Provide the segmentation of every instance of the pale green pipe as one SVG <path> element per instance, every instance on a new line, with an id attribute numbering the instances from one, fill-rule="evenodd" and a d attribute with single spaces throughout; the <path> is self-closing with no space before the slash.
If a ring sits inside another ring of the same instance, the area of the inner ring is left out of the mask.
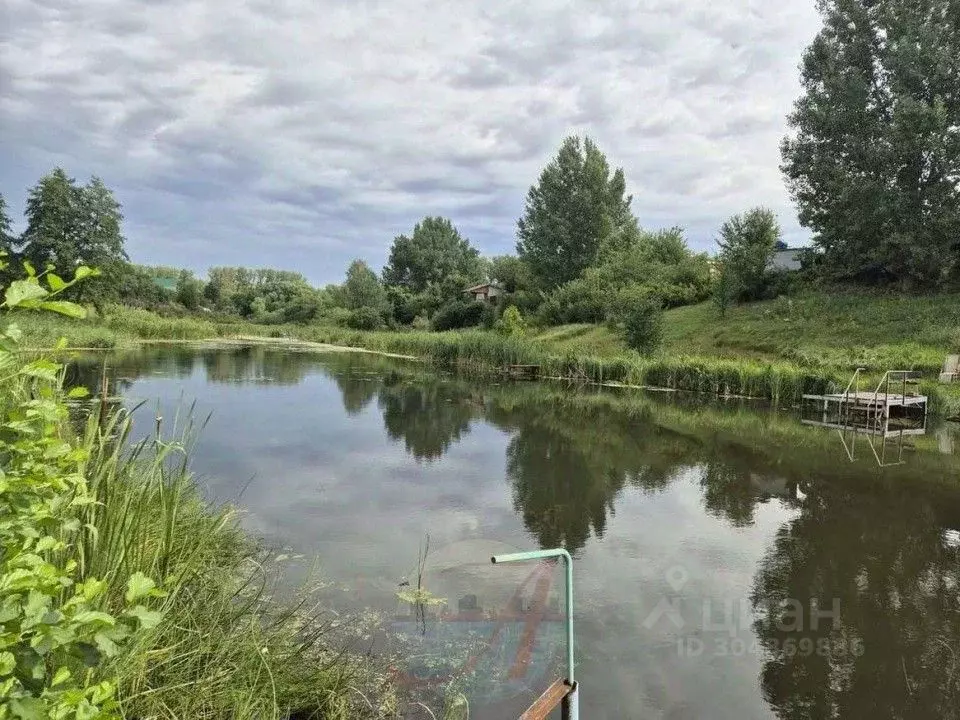
<path id="1" fill-rule="evenodd" d="M 567 649 L 567 660 L 568 674 L 566 678 L 570 685 L 574 685 L 574 644 L 573 621 L 573 586 L 572 559 L 568 551 L 562 548 L 542 550 L 497 555 L 490 558 L 493 564 L 545 559 L 564 558 L 565 568 L 566 626 Z"/>

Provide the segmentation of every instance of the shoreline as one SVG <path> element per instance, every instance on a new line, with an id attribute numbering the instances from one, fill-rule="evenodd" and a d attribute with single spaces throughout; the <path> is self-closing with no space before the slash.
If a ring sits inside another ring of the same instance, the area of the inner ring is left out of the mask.
<path id="1" fill-rule="evenodd" d="M 179 320 L 167 326 L 147 329 L 138 325 L 118 326 L 112 323 L 85 323 L 84 332 L 70 332 L 81 324 L 63 324 L 40 335 L 41 341 L 56 335 L 78 340 L 80 344 L 66 348 L 70 351 L 93 352 L 156 345 L 190 345 L 228 348 L 252 344 L 303 352 L 359 352 L 492 375 L 501 373 L 508 365 L 539 365 L 538 378 L 581 382 L 597 386 L 641 389 L 651 391 L 681 391 L 717 397 L 765 400 L 781 407 L 796 407 L 804 393 L 821 394 L 842 389 L 851 373 L 836 365 L 807 366 L 785 356 L 762 359 L 706 353 L 699 355 L 673 353 L 645 358 L 629 350 L 594 355 L 592 347 L 562 348 L 534 336 L 506 337 L 491 331 L 451 331 L 444 333 L 408 331 L 360 331 L 330 326 L 278 326 L 269 328 L 249 325 L 241 330 L 260 330 L 271 335 L 240 332 L 218 335 L 216 327 L 182 328 Z M 931 411 L 940 418 L 960 418 L 960 389 L 926 378 L 921 390 L 930 397 Z M 88 328 L 96 339 L 97 331 L 107 331 L 106 343 L 85 343 Z M 184 337 L 180 330 L 199 331 L 196 338 Z M 54 348 L 33 346 L 29 352 L 48 352 Z M 148 333 L 160 335 L 167 331 L 167 337 L 145 337 Z M 289 333 L 278 338 L 275 333 Z"/>

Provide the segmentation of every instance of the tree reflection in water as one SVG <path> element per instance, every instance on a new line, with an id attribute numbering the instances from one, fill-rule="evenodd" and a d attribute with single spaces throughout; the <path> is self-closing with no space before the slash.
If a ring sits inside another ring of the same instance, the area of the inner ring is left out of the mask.
<path id="1" fill-rule="evenodd" d="M 378 395 L 378 404 L 383 414 L 384 425 L 390 438 L 396 441 L 403 441 L 408 452 L 419 461 L 431 461 L 439 459 L 453 445 L 469 432 L 470 421 L 482 413 L 482 396 L 473 396 L 458 386 L 437 381 L 430 383 L 411 383 L 402 379 L 383 383 Z"/>
<path id="2" fill-rule="evenodd" d="M 956 498 L 942 500 L 937 506 L 907 489 L 856 492 L 838 483 L 814 482 L 806 485 L 799 516 L 782 527 L 756 574 L 752 600 L 759 617 L 754 628 L 767 653 L 761 679 L 765 698 L 781 718 L 957 718 L 956 702 L 960 699 L 960 561 L 956 533 L 942 529 L 945 521 L 957 527 L 960 514 Z M 814 623 L 810 603 L 819 603 L 820 612 L 834 612 L 836 616 Z M 782 610 L 803 607 L 802 625 L 797 628 L 796 616 Z M 797 645 L 807 638 L 810 642 L 800 652 Z"/>

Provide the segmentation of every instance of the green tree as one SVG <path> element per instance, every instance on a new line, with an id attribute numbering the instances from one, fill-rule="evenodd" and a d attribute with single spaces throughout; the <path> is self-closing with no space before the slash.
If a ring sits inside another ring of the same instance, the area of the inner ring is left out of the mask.
<path id="1" fill-rule="evenodd" d="M 199 307 L 204 285 L 200 280 L 196 279 L 189 270 L 184 269 L 180 271 L 177 282 L 175 293 L 175 299 L 186 308 L 190 310 L 195 310 Z"/>
<path id="2" fill-rule="evenodd" d="M 652 355 L 661 347 L 663 335 L 663 319 L 662 302 L 656 295 L 652 295 L 640 286 L 633 286 L 620 292 L 620 297 L 622 333 L 624 340 L 629 347 L 644 355 Z"/>
<path id="3" fill-rule="evenodd" d="M 612 291 L 631 285 L 644 285 L 660 297 L 666 306 L 671 307 L 699 302 L 709 297 L 711 282 L 708 259 L 705 254 L 691 252 L 679 227 L 655 231 L 638 231 L 635 238 L 629 244 L 617 249 L 610 249 L 603 254 L 599 262 L 584 273 L 584 279 L 589 285 L 605 295 L 609 302 Z"/>
<path id="4" fill-rule="evenodd" d="M 757 207 L 741 215 L 733 216 L 721 226 L 718 242 L 720 248 L 721 280 L 714 291 L 729 294 L 738 299 L 750 300 L 759 298 L 762 293 L 769 270 L 769 265 L 781 236 L 780 227 L 774 214 L 769 209 Z"/>
<path id="5" fill-rule="evenodd" d="M 499 334 L 511 337 L 518 337 L 523 336 L 526 332 L 527 326 L 518 307 L 511 305 L 506 308 L 501 316 L 495 323 L 494 328 Z"/>
<path id="6" fill-rule="evenodd" d="M 415 226 L 411 236 L 400 235 L 395 238 L 387 264 L 383 271 L 383 282 L 387 285 L 401 286 L 415 293 L 424 292 L 432 283 L 439 283 L 453 275 L 462 276 L 465 282 L 476 282 L 483 279 L 484 268 L 478 252 L 459 232 L 449 219 L 441 217 L 426 217 Z"/>
<path id="7" fill-rule="evenodd" d="M 960 54 L 960 6 L 953 0 L 819 0 L 824 26 L 802 58 L 801 79 L 804 91 L 789 119 L 794 133 L 782 143 L 783 167 L 790 191 L 798 205 L 801 224 L 813 230 L 815 242 L 823 251 L 822 270 L 835 276 L 866 281 L 898 281 L 926 287 L 960 279 L 960 77 L 955 60 Z"/>
<path id="8" fill-rule="evenodd" d="M 6 201 L 2 194 L 0 194 L 0 251 L 6 252 L 8 255 L 12 252 L 16 239 L 12 233 L 12 222 L 8 214 Z"/>
<path id="9" fill-rule="evenodd" d="M 362 308 L 371 308 L 378 311 L 385 311 L 389 308 L 385 290 L 374 273 L 364 261 L 357 259 L 352 262 L 347 271 L 346 280 L 342 288 L 343 305 L 350 310 L 358 310 Z"/>
<path id="10" fill-rule="evenodd" d="M 74 179 L 67 176 L 64 170 L 59 167 L 43 178 L 29 191 L 25 213 L 27 225 L 21 239 L 24 257 L 39 269 L 51 264 L 64 269 L 71 269 L 77 265 L 79 258 L 79 241 L 82 217 L 80 196 L 81 192 Z"/>
<path id="11" fill-rule="evenodd" d="M 100 276 L 71 290 L 69 296 L 76 300 L 99 303 L 106 297 L 115 296 L 124 264 L 128 259 L 121 230 L 122 218 L 121 207 L 112 193 L 99 178 L 93 177 L 86 186 L 80 186 L 59 167 L 43 178 L 29 192 L 26 211 L 27 227 L 22 237 L 22 255 L 38 269 L 51 265 L 69 270 L 83 264 L 95 266 L 102 272 Z"/>
<path id="12" fill-rule="evenodd" d="M 513 293 L 533 289 L 534 285 L 534 280 L 529 266 L 517 256 L 507 255 L 492 257 L 490 268 L 490 276 L 503 286 L 504 290 L 508 293 Z"/>
<path id="13" fill-rule="evenodd" d="M 592 140 L 567 137 L 555 158 L 544 168 L 537 183 L 528 192 L 523 216 L 518 222 L 517 253 L 531 269 L 540 287 L 550 289 L 576 278 L 595 261 L 603 247 L 620 247 L 636 231 L 636 221 L 630 210 L 631 197 L 625 194 L 626 184 L 622 168 L 611 173 L 607 159 Z"/>
<path id="14" fill-rule="evenodd" d="M 129 259 L 124 248 L 125 239 L 122 234 L 121 227 L 123 217 L 120 204 L 112 192 L 99 177 L 94 176 L 79 192 L 80 231 L 77 252 L 80 261 L 89 265 L 97 265 L 102 271 L 105 265 L 112 264 Z"/>

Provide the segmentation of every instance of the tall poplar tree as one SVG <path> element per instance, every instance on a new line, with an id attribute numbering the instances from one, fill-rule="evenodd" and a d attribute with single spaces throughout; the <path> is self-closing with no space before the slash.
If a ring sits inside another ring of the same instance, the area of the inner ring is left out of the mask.
<path id="1" fill-rule="evenodd" d="M 618 244 L 636 229 L 636 221 L 630 210 L 631 197 L 626 195 L 626 184 L 623 170 L 619 168 L 612 172 L 605 156 L 590 138 L 567 137 L 563 142 L 556 156 L 543 170 L 537 183 L 528 192 L 523 216 L 518 222 L 517 254 L 528 265 L 541 288 L 550 289 L 580 276 L 596 259 L 605 246 Z"/>
<path id="2" fill-rule="evenodd" d="M 824 251 L 823 269 L 834 276 L 870 282 L 896 281 L 915 287 L 930 287 L 960 281 L 960 4 L 953 0 L 819 0 L 824 26 L 802 58 L 801 79 L 804 91 L 789 119 L 794 132 L 782 142 L 783 168 L 803 225 L 813 230 L 816 244 Z"/>

